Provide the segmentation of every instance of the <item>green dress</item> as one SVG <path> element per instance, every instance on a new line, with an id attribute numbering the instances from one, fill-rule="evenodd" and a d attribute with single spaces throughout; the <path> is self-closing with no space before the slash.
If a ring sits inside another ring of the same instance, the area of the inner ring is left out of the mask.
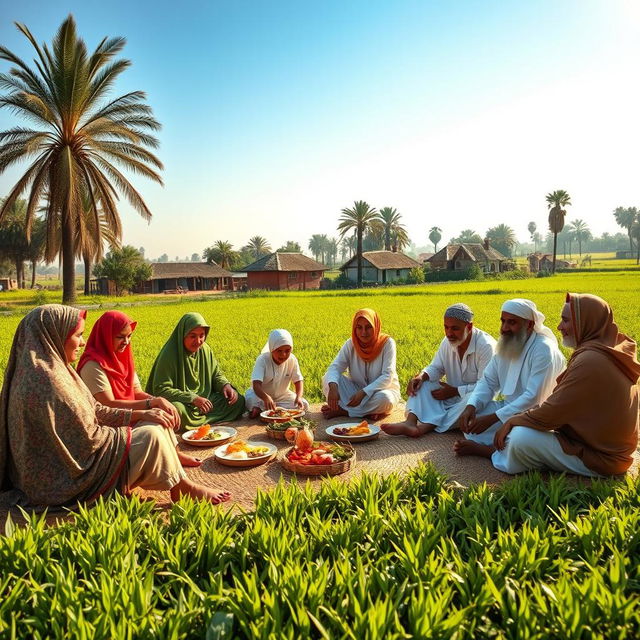
<path id="1" fill-rule="evenodd" d="M 229 382 L 223 373 L 209 345 L 205 342 L 197 352 L 191 354 L 183 345 L 184 337 L 192 330 L 198 327 L 204 327 L 208 336 L 209 326 L 201 314 L 191 312 L 184 315 L 180 320 L 155 360 L 146 387 L 147 393 L 165 398 L 174 404 L 180 414 L 183 428 L 190 429 L 209 423 L 235 420 L 242 416 L 245 409 L 245 399 L 241 394 L 233 405 L 229 405 L 222 393 L 222 388 Z M 192 403 L 197 396 L 208 398 L 213 404 L 213 410 L 204 416 Z"/>

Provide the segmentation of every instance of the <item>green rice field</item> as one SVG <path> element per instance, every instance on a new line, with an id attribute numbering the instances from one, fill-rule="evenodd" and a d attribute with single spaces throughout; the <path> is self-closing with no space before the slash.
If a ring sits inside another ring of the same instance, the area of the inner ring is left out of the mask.
<path id="1" fill-rule="evenodd" d="M 153 504 L 119 498 L 84 509 L 71 520 L 51 528 L 38 515 L 19 528 L 9 519 L 0 538 L 0 638 L 89 638 L 326 639 L 587 639 L 640 638 L 640 504 L 638 479 L 579 482 L 560 476 L 524 475 L 495 488 L 483 485 L 466 489 L 455 485 L 426 464 L 405 475 L 362 476 L 346 484 L 339 479 L 325 481 L 317 494 L 309 487 L 283 484 L 269 494 L 259 494 L 254 511 L 239 513 L 185 500 L 166 512 L 154 510 Z M 593 272 L 526 280 L 449 283 L 358 291 L 268 293 L 229 298 L 140 301 L 122 309 L 139 322 L 133 342 L 137 365 L 143 382 L 158 351 L 183 312 L 199 310 L 213 327 L 208 340 L 230 379 L 241 389 L 247 388 L 253 363 L 273 327 L 291 330 L 310 401 L 320 401 L 320 377 L 348 334 L 353 311 L 367 305 L 381 313 L 383 328 L 398 341 L 398 367 L 401 383 L 429 361 L 442 336 L 442 310 L 454 302 L 465 301 L 476 311 L 476 324 L 496 336 L 501 303 L 512 296 L 533 299 L 555 328 L 566 291 L 597 293 L 611 303 L 621 330 L 639 340 L 639 272 Z M 23 306 L 0 318 L 0 371 L 4 371 L 13 333 L 25 310 Z M 88 328 L 99 317 L 100 309 L 89 311 Z"/>

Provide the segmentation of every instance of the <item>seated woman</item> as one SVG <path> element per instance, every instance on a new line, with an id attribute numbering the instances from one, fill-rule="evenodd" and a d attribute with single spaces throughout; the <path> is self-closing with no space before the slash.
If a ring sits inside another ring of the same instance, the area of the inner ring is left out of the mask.
<path id="1" fill-rule="evenodd" d="M 180 416 L 182 427 L 186 429 L 192 429 L 204 424 L 236 420 L 242 416 L 245 408 L 244 398 L 234 389 L 224 375 L 206 340 L 210 328 L 200 313 L 187 313 L 180 320 L 158 355 L 152 368 L 146 388 L 147 393 L 166 398 L 175 406 Z"/>
<path id="2" fill-rule="evenodd" d="M 378 314 L 371 309 L 360 309 L 354 316 L 352 323 L 352 337 L 346 341 L 323 377 L 323 389 L 327 402 L 321 409 L 325 419 L 341 416 L 358 417 L 368 417 L 372 422 L 388 415 L 401 398 L 398 378 L 396 370 L 396 343 L 389 335 L 381 333 L 381 324 Z M 344 374 L 348 368 L 349 376 Z"/>
<path id="3" fill-rule="evenodd" d="M 245 394 L 246 407 L 249 411 L 249 417 L 256 418 L 261 411 L 274 409 L 278 407 L 289 409 L 301 409 L 308 410 L 309 404 L 303 397 L 303 379 L 296 356 L 292 354 L 293 344 L 292 336 L 287 330 L 277 329 L 270 332 L 267 343 L 256 361 L 252 374 L 252 388 L 248 389 Z M 295 393 L 289 389 L 292 382 L 294 386 Z"/>
<path id="4" fill-rule="evenodd" d="M 86 347 L 78 363 L 76 369 L 96 400 L 103 405 L 108 407 L 138 410 L 146 410 L 143 420 L 152 423 L 156 422 L 170 429 L 169 434 L 177 447 L 178 441 L 173 431 L 180 428 L 180 417 L 174 406 L 164 398 L 151 396 L 142 390 L 135 368 L 131 344 L 131 338 L 137 324 L 120 311 L 107 311 L 95 323 L 89 336 Z M 176 451 L 183 466 L 200 466 L 201 460 Z M 159 412 L 150 412 L 151 408 L 158 408 Z"/>
<path id="5" fill-rule="evenodd" d="M 141 424 L 132 430 L 130 424 L 144 419 L 146 411 L 106 407 L 97 402 L 70 364 L 77 359 L 82 346 L 86 312 L 62 305 L 45 305 L 34 309 L 24 317 L 16 330 L 5 375 L 0 406 L 0 488 L 12 490 L 13 503 L 47 506 L 68 507 L 119 491 L 125 491 L 137 486 L 150 490 L 169 490 L 173 501 L 187 495 L 216 504 L 229 499 L 229 493 L 210 489 L 189 480 L 178 458 L 169 429 L 157 424 Z M 155 408 L 148 411 L 160 413 L 161 409 Z"/>

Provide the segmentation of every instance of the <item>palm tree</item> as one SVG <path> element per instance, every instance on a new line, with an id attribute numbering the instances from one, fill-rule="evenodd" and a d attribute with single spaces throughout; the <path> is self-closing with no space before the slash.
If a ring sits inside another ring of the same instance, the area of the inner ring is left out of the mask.
<path id="1" fill-rule="evenodd" d="M 546 201 L 550 210 L 549 217 L 549 227 L 554 236 L 553 247 L 552 273 L 555 273 L 557 246 L 557 236 L 564 226 L 564 220 L 566 213 L 565 207 L 571 205 L 571 199 L 568 193 L 564 190 L 557 190 L 546 195 Z"/>
<path id="2" fill-rule="evenodd" d="M 24 288 L 24 263 L 29 257 L 29 239 L 26 234 L 24 218 L 27 205 L 26 201 L 22 199 L 17 199 L 13 204 L 0 224 L 0 255 L 13 263 L 16 274 L 16 282 L 18 288 Z"/>
<path id="3" fill-rule="evenodd" d="M 434 246 L 434 253 L 437 253 L 437 246 L 442 238 L 442 229 L 436 226 L 435 226 L 430 229 L 429 234 L 429 239 Z"/>
<path id="4" fill-rule="evenodd" d="M 246 246 L 251 253 L 252 253 L 256 260 L 265 255 L 271 252 L 271 248 L 268 242 L 264 237 L 260 236 L 255 236 L 251 238 Z"/>
<path id="5" fill-rule="evenodd" d="M 206 248 L 203 252 L 203 259 L 208 263 L 214 262 L 224 269 L 229 269 L 234 262 L 237 256 L 237 252 L 234 251 L 231 243 L 219 240 L 214 243 L 211 247 Z"/>
<path id="6" fill-rule="evenodd" d="M 373 221 L 378 218 L 378 214 L 375 208 L 369 206 L 366 202 L 362 201 L 355 201 L 353 208 L 344 208 L 337 228 L 342 238 L 351 231 L 355 231 L 356 237 L 357 273 L 357 283 L 358 287 L 362 287 L 362 241 L 363 235 Z"/>
<path id="7" fill-rule="evenodd" d="M 496 248 L 507 256 L 511 257 L 513 249 L 517 244 L 517 238 L 514 230 L 506 224 L 500 224 L 495 227 L 491 228 L 487 231 L 486 236 Z"/>
<path id="8" fill-rule="evenodd" d="M 313 234 L 309 241 L 308 247 L 317 262 L 320 257 L 323 252 L 324 243 L 323 238 L 326 238 L 327 235 Z"/>
<path id="9" fill-rule="evenodd" d="M 543 240 L 542 236 L 538 231 L 534 232 L 532 236 L 532 240 L 534 244 L 534 252 L 537 252 L 537 248 L 539 244 L 540 245 Z"/>
<path id="10" fill-rule="evenodd" d="M 627 230 L 630 246 L 630 251 L 633 251 L 633 235 L 631 229 L 638 216 L 638 209 L 635 207 L 630 207 L 626 208 L 622 207 L 617 207 L 613 214 L 618 225 Z"/>
<path id="11" fill-rule="evenodd" d="M 295 253 L 300 253 L 302 250 L 300 244 L 297 242 L 289 240 L 286 244 L 281 247 L 276 251 L 280 252 Z"/>
<path id="12" fill-rule="evenodd" d="M 586 222 L 585 222 L 580 219 L 575 219 L 571 223 L 573 234 L 579 245 L 579 250 L 580 258 L 582 255 L 582 249 L 581 251 L 582 242 L 587 240 L 591 238 L 592 236 L 591 232 Z"/>
<path id="13" fill-rule="evenodd" d="M 78 38 L 74 19 L 70 15 L 61 25 L 50 48 L 46 45 L 40 46 L 25 25 L 16 25 L 36 50 L 36 71 L 6 48 L 0 46 L 0 57 L 13 65 L 9 74 L 1 74 L 1 84 L 8 91 L 0 100 L 0 107 L 6 107 L 39 125 L 39 129 L 17 127 L 0 133 L 0 173 L 19 161 L 36 158 L 12 189 L 0 211 L 0 221 L 13 203 L 25 190 L 29 191 L 26 219 L 26 233 L 30 233 L 37 207 L 44 196 L 48 196 L 46 215 L 48 241 L 44 259 L 52 258 L 49 241 L 58 227 L 61 231 L 61 252 L 63 271 L 63 302 L 69 304 L 75 302 L 74 231 L 82 214 L 82 194 L 87 193 L 97 213 L 99 203 L 109 227 L 118 235 L 121 225 L 117 204 L 117 191 L 121 192 L 144 219 L 150 220 L 152 214 L 141 196 L 121 171 L 120 166 L 163 184 L 158 171 L 163 163 L 147 149 L 157 147 L 159 141 L 149 133 L 160 128 L 140 91 L 131 92 L 104 103 L 117 77 L 131 64 L 126 60 L 113 60 L 126 44 L 123 38 L 103 39 L 90 56 L 83 40 Z"/>
<path id="14" fill-rule="evenodd" d="M 327 258 L 328 256 L 330 266 L 334 267 L 338 255 L 339 243 L 338 239 L 334 238 L 330 238 L 327 243 Z"/>
<path id="15" fill-rule="evenodd" d="M 534 251 L 535 253 L 537 249 L 537 245 L 536 236 L 537 226 L 535 222 L 531 221 L 528 225 L 528 231 L 530 235 L 531 241 L 533 242 L 534 246 Z"/>
<path id="16" fill-rule="evenodd" d="M 379 210 L 380 223 L 384 231 L 384 249 L 390 251 L 395 245 L 395 250 L 400 250 L 409 244 L 409 238 L 405 227 L 400 222 L 402 217 L 395 208 L 385 207 Z"/>
<path id="17" fill-rule="evenodd" d="M 637 264 L 640 265 L 640 213 L 634 221 L 631 226 L 630 231 L 633 237 L 636 241 L 637 251 Z"/>
<path id="18" fill-rule="evenodd" d="M 473 230 L 469 229 L 464 229 L 457 238 L 453 238 L 451 241 L 453 243 L 482 243 L 482 237 L 478 233 Z"/>

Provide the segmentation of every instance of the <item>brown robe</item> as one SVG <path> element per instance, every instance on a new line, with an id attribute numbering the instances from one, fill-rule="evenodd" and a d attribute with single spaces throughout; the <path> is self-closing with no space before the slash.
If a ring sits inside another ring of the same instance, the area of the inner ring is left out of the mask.
<path id="1" fill-rule="evenodd" d="M 71 506 L 122 487 L 126 474 L 130 428 L 121 426 L 129 416 L 129 412 L 105 407 L 97 403 L 74 369 L 67 364 L 64 349 L 65 338 L 77 326 L 80 310 L 60 305 L 45 305 L 35 309 L 25 316 L 16 331 L 5 375 L 0 404 L 0 490 L 10 490 L 11 501 L 34 506 Z"/>
<path id="2" fill-rule="evenodd" d="M 566 369 L 557 379 L 557 387 L 542 405 L 512 418 L 513 423 L 543 431 L 554 431 L 565 453 L 579 457 L 590 470 L 602 475 L 622 474 L 632 465 L 632 457 L 638 445 L 638 379 L 640 375 L 640 365 L 636 358 L 636 343 L 626 335 L 619 333 L 610 308 L 604 300 L 588 294 L 567 294 L 577 346 L 569 361 Z"/>

